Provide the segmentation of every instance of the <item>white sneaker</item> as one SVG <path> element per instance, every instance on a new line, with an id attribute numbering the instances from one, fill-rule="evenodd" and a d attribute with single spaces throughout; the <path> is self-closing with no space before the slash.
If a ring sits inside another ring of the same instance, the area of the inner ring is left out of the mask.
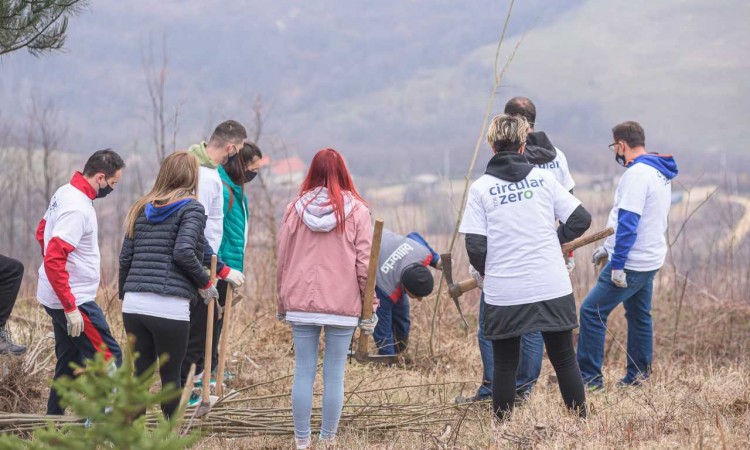
<path id="1" fill-rule="evenodd" d="M 336 441 L 336 437 L 335 435 L 330 437 L 324 438 L 320 436 L 319 435 L 318 442 L 318 447 L 324 449 L 329 448 L 333 448 L 333 446 L 335 446 Z"/>
<path id="2" fill-rule="evenodd" d="M 295 438 L 296 444 L 296 449 L 299 450 L 305 450 L 310 448 L 312 442 L 311 441 L 311 437 L 307 436 L 309 437 L 303 438 Z"/>

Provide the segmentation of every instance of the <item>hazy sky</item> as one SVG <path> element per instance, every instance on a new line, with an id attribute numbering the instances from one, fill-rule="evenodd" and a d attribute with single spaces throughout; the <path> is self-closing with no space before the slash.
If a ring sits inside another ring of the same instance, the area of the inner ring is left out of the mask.
<path id="1" fill-rule="evenodd" d="M 0 60 L 0 121 L 16 124 L 23 121 L 32 96 L 57 104 L 60 121 L 70 129 L 66 149 L 85 152 L 102 147 L 131 148 L 135 142 L 145 149 L 150 144 L 148 99 L 141 61 L 151 39 L 159 45 L 164 35 L 169 58 L 167 104 L 179 111 L 178 146 L 183 147 L 206 136 L 218 121 L 231 117 L 247 122 L 255 96 L 261 95 L 270 110 L 264 143 L 269 146 L 284 142 L 292 152 L 304 156 L 330 145 L 343 151 L 356 168 L 405 176 L 412 172 L 406 163 L 427 162 L 424 167 L 465 164 L 476 140 L 491 86 L 494 49 L 507 9 L 508 2 L 429 0 L 399 1 L 255 1 L 207 2 L 200 0 L 129 1 L 125 2 L 94 0 L 88 11 L 72 20 L 65 52 L 36 58 L 19 51 Z M 528 95 L 538 104 L 538 129 L 545 129 L 574 162 L 603 157 L 612 124 L 631 118 L 643 122 L 650 149 L 673 153 L 742 148 L 750 115 L 748 79 L 750 48 L 750 2 L 743 0 L 598 0 L 555 2 L 539 0 L 522 0 L 515 7 L 505 55 L 523 32 L 529 31 L 507 73 L 494 110 L 499 112 L 509 96 Z"/>

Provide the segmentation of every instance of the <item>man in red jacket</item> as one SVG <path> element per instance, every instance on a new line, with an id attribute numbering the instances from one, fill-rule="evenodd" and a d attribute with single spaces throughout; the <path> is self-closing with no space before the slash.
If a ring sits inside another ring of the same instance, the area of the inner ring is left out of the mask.
<path id="1" fill-rule="evenodd" d="M 111 149 L 96 151 L 87 161 L 82 172 L 76 172 L 69 183 L 59 188 L 53 196 L 44 217 L 40 222 L 36 234 L 44 259 L 39 271 L 37 298 L 52 319 L 57 360 L 54 379 L 64 376 L 74 376 L 70 363 L 83 365 L 86 359 L 92 359 L 96 352 L 103 352 L 106 358 L 112 360 L 119 366 L 121 362 L 121 350 L 111 333 L 105 318 L 95 299 L 100 281 L 100 256 L 98 242 L 98 223 L 92 200 L 104 197 L 112 191 L 119 181 L 125 164 L 120 156 Z M 63 415 L 64 410 L 59 403 L 59 395 L 51 388 L 47 409 L 48 415 Z"/>

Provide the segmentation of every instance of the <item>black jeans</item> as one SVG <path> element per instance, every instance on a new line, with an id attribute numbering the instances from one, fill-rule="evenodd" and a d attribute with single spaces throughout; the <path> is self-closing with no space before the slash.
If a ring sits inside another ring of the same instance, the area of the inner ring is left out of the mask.
<path id="1" fill-rule="evenodd" d="M 549 358 L 556 372 L 560 389 L 564 402 L 568 408 L 577 412 L 580 417 L 586 417 L 585 392 L 583 383 L 573 346 L 572 330 L 556 332 L 542 332 L 543 337 Z M 492 390 L 493 402 L 493 409 L 498 419 L 503 420 L 507 419 L 514 406 L 516 387 L 516 372 L 519 361 L 520 346 L 521 336 L 502 340 L 493 340 L 494 377 Z"/>
<path id="2" fill-rule="evenodd" d="M 135 338 L 134 351 L 140 355 L 135 362 L 135 372 L 138 377 L 148 370 L 157 360 L 166 356 L 167 360 L 160 366 L 159 370 L 162 386 L 171 385 L 179 389 L 183 386 L 181 379 L 181 366 L 187 347 L 190 325 L 188 321 L 174 320 L 139 314 L 123 313 L 123 321 L 126 332 Z M 179 396 L 162 404 L 161 408 L 165 416 L 169 418 L 179 405 Z"/>
<path id="3" fill-rule="evenodd" d="M 0 254 L 0 327 L 3 327 L 7 322 L 15 303 L 21 284 L 24 271 L 24 267 L 22 263 L 13 259 Z"/>

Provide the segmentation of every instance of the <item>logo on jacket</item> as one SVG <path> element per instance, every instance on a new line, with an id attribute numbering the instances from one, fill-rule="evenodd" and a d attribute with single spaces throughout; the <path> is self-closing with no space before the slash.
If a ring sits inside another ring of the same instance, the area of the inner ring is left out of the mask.
<path id="1" fill-rule="evenodd" d="M 538 179 L 525 179 L 519 182 L 503 185 L 497 184 L 489 189 L 489 194 L 493 196 L 493 205 L 495 206 L 508 204 L 530 199 L 534 196 L 533 188 L 543 187 L 544 178 Z"/>
<path id="2" fill-rule="evenodd" d="M 541 169 L 548 169 L 546 170 L 553 169 L 559 169 L 560 165 L 558 160 L 556 160 L 546 163 L 539 164 L 535 164 L 535 166 Z"/>
<path id="3" fill-rule="evenodd" d="M 59 206 L 58 201 L 56 197 L 53 197 L 49 206 L 48 211 L 50 212 L 54 212 L 58 207 Z"/>
<path id="4" fill-rule="evenodd" d="M 404 242 L 395 250 L 383 264 L 380 269 L 383 273 L 387 273 L 395 267 L 395 264 L 409 254 L 409 252 L 415 250 L 408 242 Z"/>

